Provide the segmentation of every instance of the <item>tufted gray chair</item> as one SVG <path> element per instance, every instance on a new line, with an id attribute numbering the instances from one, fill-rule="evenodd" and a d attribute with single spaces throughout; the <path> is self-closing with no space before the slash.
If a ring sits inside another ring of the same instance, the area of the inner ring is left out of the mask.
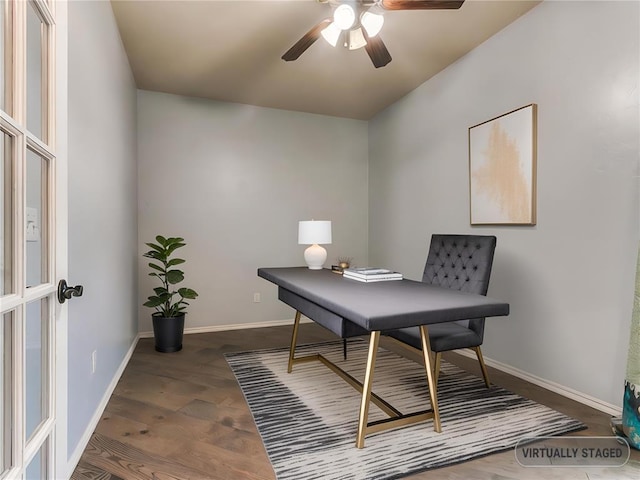
<path id="1" fill-rule="evenodd" d="M 422 282 L 471 293 L 486 295 L 488 287 L 496 243 L 496 236 L 460 235 L 451 235 L 433 234 L 423 275 Z M 489 388 L 490 384 L 480 347 L 483 342 L 485 318 L 476 318 L 462 321 L 428 325 L 430 345 L 435 355 L 434 371 L 436 384 L 439 376 L 441 352 L 470 347 L 475 351 L 482 370 L 485 383 Z M 417 349 L 421 349 L 420 332 L 418 326 L 384 332 L 392 337 Z"/>

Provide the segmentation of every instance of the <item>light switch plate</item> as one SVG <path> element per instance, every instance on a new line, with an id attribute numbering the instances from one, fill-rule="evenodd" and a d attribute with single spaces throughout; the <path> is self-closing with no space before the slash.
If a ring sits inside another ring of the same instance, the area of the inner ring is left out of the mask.
<path id="1" fill-rule="evenodd" d="M 38 209 L 36 208 L 26 207 L 26 242 L 35 242 L 40 240 L 40 231 L 38 217 Z"/>

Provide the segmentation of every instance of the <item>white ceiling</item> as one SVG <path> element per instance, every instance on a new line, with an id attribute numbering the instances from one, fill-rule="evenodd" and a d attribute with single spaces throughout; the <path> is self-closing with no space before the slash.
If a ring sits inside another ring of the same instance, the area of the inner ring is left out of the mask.
<path id="1" fill-rule="evenodd" d="M 375 69 L 364 49 L 352 51 L 339 47 L 334 49 L 320 37 L 297 61 L 285 62 L 279 57 L 320 20 L 331 16 L 331 6 L 313 0 L 228 0 L 168 1 L 112 0 L 114 13 L 138 88 L 148 90 L 275 108 L 366 120 L 411 91 L 538 4 L 541 0 L 468 0 L 457 10 L 386 11 L 384 25 L 380 35 L 393 59 L 387 66 Z"/>

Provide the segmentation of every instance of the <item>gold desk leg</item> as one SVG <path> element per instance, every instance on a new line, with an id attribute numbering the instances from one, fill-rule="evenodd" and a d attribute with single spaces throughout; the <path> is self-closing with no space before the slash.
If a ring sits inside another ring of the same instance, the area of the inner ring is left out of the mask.
<path id="1" fill-rule="evenodd" d="M 479 362 L 485 383 L 486 387 L 490 389 L 490 383 L 487 369 L 483 359 L 483 357 L 480 346 L 474 348 L 475 351 Z"/>
<path id="2" fill-rule="evenodd" d="M 299 311 L 296 311 L 291 341 L 287 371 L 287 373 L 291 373 L 292 371 L 294 360 L 296 344 L 300 319 L 301 315 Z"/>
<path id="3" fill-rule="evenodd" d="M 436 352 L 435 355 L 434 376 L 434 381 L 437 389 L 437 387 L 440 370 L 441 356 L 441 352 Z"/>
<path id="4" fill-rule="evenodd" d="M 368 413 L 371 394 L 374 369 L 380 335 L 380 331 L 372 331 L 370 337 L 368 356 L 367 361 L 364 381 L 363 385 L 358 427 L 356 446 L 358 448 L 364 448 L 364 443 L 367 427 Z"/>
<path id="5" fill-rule="evenodd" d="M 421 325 L 420 328 L 422 348 L 429 389 L 430 400 L 433 412 L 434 430 L 439 433 L 441 432 L 441 426 L 437 398 L 436 383 L 434 380 L 434 372 L 431 363 L 431 351 L 428 330 L 425 325 Z"/>

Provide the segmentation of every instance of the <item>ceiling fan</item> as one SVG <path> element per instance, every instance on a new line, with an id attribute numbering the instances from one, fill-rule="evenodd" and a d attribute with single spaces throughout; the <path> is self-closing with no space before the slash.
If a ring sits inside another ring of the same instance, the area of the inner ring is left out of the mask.
<path id="1" fill-rule="evenodd" d="M 321 3 L 329 3 L 333 10 L 333 17 L 324 19 L 314 26 L 281 57 L 284 61 L 292 61 L 298 58 L 321 36 L 334 47 L 339 43 L 350 50 L 354 50 L 364 47 L 376 69 L 388 64 L 392 59 L 379 34 L 384 22 L 383 14 L 385 10 L 418 10 L 459 9 L 465 0 L 316 0 Z"/>

